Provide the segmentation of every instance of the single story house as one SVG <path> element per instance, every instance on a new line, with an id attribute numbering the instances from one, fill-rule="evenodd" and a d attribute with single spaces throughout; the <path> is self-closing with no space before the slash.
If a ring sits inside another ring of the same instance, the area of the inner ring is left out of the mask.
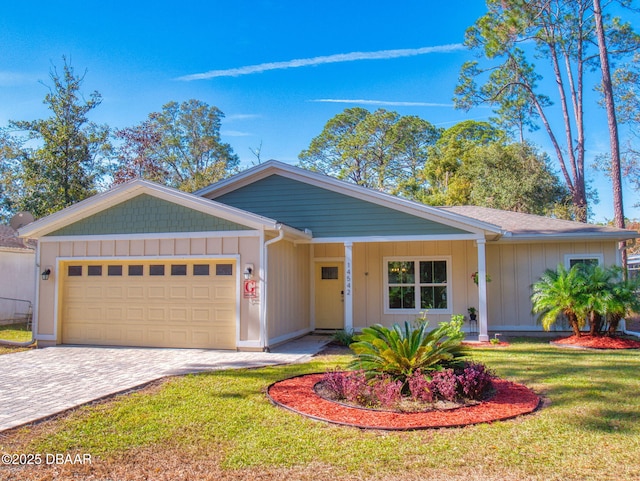
<path id="1" fill-rule="evenodd" d="M 0 225 L 0 323 L 12 323 L 19 320 L 29 320 L 35 295 L 36 280 L 35 273 L 35 245 L 18 237 L 18 232 L 8 225 Z"/>
<path id="2" fill-rule="evenodd" d="M 633 231 L 476 207 L 431 207 L 271 160 L 191 194 L 141 180 L 128 182 L 19 229 L 22 237 L 38 239 L 37 266 L 50 276 L 38 280 L 34 336 L 40 345 L 75 344 L 242 349 L 263 349 L 318 329 L 358 329 L 377 323 L 390 324 L 414 319 L 426 310 L 433 326 L 473 307 L 477 308 L 479 339 L 487 339 L 490 331 L 523 333 L 541 331 L 531 310 L 531 286 L 546 269 L 591 259 L 606 265 L 621 263 L 618 241 L 640 236 Z"/>

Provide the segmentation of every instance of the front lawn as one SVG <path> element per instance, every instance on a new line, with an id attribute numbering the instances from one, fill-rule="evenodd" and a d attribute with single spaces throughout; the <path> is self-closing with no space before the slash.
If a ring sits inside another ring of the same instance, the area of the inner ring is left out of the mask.
<path id="1" fill-rule="evenodd" d="M 26 342 L 32 339 L 32 335 L 31 330 L 26 327 L 26 323 L 17 323 L 19 324 L 0 325 L 0 340 L 10 341 L 15 342 Z"/>
<path id="2" fill-rule="evenodd" d="M 563 350 L 549 346 L 548 342 L 520 341 L 504 349 L 473 349 L 474 359 L 485 363 L 500 376 L 525 384 L 546 398 L 544 407 L 532 415 L 508 421 L 460 428 L 407 432 L 362 431 L 313 421 L 271 405 L 263 394 L 269 383 L 297 374 L 316 372 L 348 363 L 350 356 L 320 356 L 310 363 L 250 370 L 214 372 L 171 379 L 135 393 L 77 410 L 72 414 L 0 437 L 3 453 L 67 453 L 92 454 L 92 465 L 35 466 L 18 472 L 0 467 L 0 479 L 51 479 L 57 472 L 61 479 L 111 479 L 312 480 L 355 479 L 450 480 L 639 480 L 640 440 L 640 351 L 606 352 Z"/>

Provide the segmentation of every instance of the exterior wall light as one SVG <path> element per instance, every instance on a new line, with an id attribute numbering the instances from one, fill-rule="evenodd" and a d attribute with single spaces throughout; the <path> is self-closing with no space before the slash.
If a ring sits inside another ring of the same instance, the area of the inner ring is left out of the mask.
<path id="1" fill-rule="evenodd" d="M 51 273 L 51 269 L 50 268 L 46 268 L 42 273 L 41 276 L 43 281 L 45 281 L 49 279 Z"/>
<path id="2" fill-rule="evenodd" d="M 254 267 L 253 264 L 246 264 L 245 267 L 245 269 L 243 273 L 245 279 L 248 280 L 252 278 L 253 276 Z"/>

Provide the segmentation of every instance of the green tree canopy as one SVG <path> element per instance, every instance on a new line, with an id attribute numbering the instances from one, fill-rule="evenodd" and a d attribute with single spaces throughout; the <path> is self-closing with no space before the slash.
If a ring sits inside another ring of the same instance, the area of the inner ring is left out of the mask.
<path id="1" fill-rule="evenodd" d="M 118 130 L 116 136 L 121 142 L 116 150 L 117 164 L 114 174 L 114 182 L 119 183 L 137 177 L 164 183 L 185 191 L 193 191 L 229 176 L 239 166 L 239 160 L 229 144 L 223 143 L 220 136 L 220 128 L 224 114 L 216 107 L 194 99 L 179 103 L 173 101 L 165 104 L 160 112 L 154 112 L 149 115 L 147 120 L 136 126 Z"/>
<path id="2" fill-rule="evenodd" d="M 428 154 L 428 148 L 436 142 L 441 131 L 430 123 L 415 116 L 401 116 L 397 113 L 380 109 L 372 113 L 362 108 L 349 108 L 329 120 L 320 134 L 313 139 L 308 149 L 302 151 L 299 156 L 301 167 L 320 172 L 370 188 L 411 197 L 421 188 L 421 173 Z"/>
<path id="3" fill-rule="evenodd" d="M 17 211 L 29 211 L 37 218 L 52 213 L 77 202 L 95 193 L 102 175 L 105 171 L 104 153 L 108 148 L 108 128 L 89 121 L 88 114 L 102 102 L 100 94 L 94 90 L 86 101 L 80 91 L 85 75 L 76 75 L 72 66 L 64 59 L 63 70 L 60 74 L 54 66 L 51 70 L 49 90 L 43 101 L 51 112 L 50 118 L 31 121 L 10 121 L 0 136 L 0 160 L 2 167 L 0 178 L 0 194 L 2 198 L 2 213 L 6 218 Z"/>

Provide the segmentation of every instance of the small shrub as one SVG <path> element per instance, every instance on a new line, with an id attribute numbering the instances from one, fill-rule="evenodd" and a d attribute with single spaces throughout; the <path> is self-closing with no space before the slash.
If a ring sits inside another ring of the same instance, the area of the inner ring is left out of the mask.
<path id="1" fill-rule="evenodd" d="M 344 346 L 348 346 L 354 342 L 354 330 L 339 330 L 334 333 L 332 337 L 335 342 L 339 344 Z"/>
<path id="2" fill-rule="evenodd" d="M 458 378 L 453 369 L 446 369 L 434 373 L 431 381 L 429 384 L 429 388 L 435 397 L 447 401 L 455 401 L 459 396 L 459 385 Z"/>
<path id="3" fill-rule="evenodd" d="M 374 377 L 371 382 L 372 388 L 371 395 L 371 405 L 379 405 L 386 408 L 394 408 L 402 401 L 402 382 L 395 380 L 388 375 Z"/>
<path id="4" fill-rule="evenodd" d="M 344 399 L 346 398 L 346 390 L 348 374 L 347 372 L 336 370 L 325 372 L 321 382 L 333 395 L 337 400 Z"/>
<path id="5" fill-rule="evenodd" d="M 491 385 L 491 381 L 493 375 L 484 364 L 468 362 L 466 365 L 462 373 L 458 376 L 458 380 L 462 394 L 468 399 L 477 400 L 481 399 L 486 390 Z"/>
<path id="6" fill-rule="evenodd" d="M 371 387 L 367 381 L 366 374 L 362 371 L 355 371 L 347 374 L 344 386 L 344 397 L 347 401 L 357 403 L 366 406 L 371 405 L 373 396 Z"/>
<path id="7" fill-rule="evenodd" d="M 419 370 L 417 370 L 406 380 L 409 388 L 411 399 L 415 401 L 426 402 L 433 402 L 433 394 L 429 387 L 431 381 Z"/>

